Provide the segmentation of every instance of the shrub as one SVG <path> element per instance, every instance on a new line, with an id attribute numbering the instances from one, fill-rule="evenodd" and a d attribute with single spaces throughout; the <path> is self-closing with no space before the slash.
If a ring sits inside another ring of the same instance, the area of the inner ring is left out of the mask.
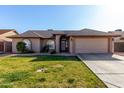
<path id="1" fill-rule="evenodd" d="M 23 52 L 26 53 L 34 53 L 34 51 L 32 50 L 27 50 L 27 49 Z"/>
<path id="2" fill-rule="evenodd" d="M 42 52 L 49 52 L 49 45 L 45 45 L 41 51 Z"/>
<path id="3" fill-rule="evenodd" d="M 25 52 L 26 48 L 26 44 L 23 42 L 18 42 L 16 46 L 18 52 L 23 53 Z"/>
<path id="4" fill-rule="evenodd" d="M 18 52 L 23 53 L 34 53 L 34 51 L 32 50 L 26 49 L 26 44 L 23 42 L 18 42 L 16 46 Z"/>
<path id="5" fill-rule="evenodd" d="M 42 82 L 46 81 L 46 78 L 42 78 L 38 79 L 38 81 Z"/>
<path id="6" fill-rule="evenodd" d="M 56 52 L 57 51 L 54 50 L 50 51 L 50 54 L 56 54 Z"/>
<path id="7" fill-rule="evenodd" d="M 68 79 L 67 82 L 71 84 L 72 83 L 76 80 L 72 78 L 70 79 Z"/>

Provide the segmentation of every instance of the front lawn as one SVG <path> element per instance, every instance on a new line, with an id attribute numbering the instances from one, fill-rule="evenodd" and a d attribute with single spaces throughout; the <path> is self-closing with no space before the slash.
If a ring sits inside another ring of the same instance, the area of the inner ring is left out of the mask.
<path id="1" fill-rule="evenodd" d="M 47 88 L 60 87 L 64 88 L 73 87 L 73 88 L 80 87 L 93 87 L 91 88 L 98 87 L 106 87 L 103 82 L 94 75 L 82 62 L 75 57 L 54 56 L 35 56 L 33 57 L 8 57 L 0 59 L 0 87 L 4 87 L 25 88 Z"/>

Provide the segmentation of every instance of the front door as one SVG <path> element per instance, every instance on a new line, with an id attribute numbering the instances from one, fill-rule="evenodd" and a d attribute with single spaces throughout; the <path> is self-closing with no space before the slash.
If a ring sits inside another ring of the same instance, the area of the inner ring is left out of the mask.
<path id="1" fill-rule="evenodd" d="M 68 47 L 69 49 L 68 44 L 68 40 L 65 39 L 67 38 L 62 38 L 60 44 L 60 51 L 63 52 L 68 52 Z"/>

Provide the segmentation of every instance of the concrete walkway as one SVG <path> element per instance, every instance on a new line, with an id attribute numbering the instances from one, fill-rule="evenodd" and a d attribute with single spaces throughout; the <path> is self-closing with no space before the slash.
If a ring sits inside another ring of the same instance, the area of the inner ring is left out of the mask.
<path id="1" fill-rule="evenodd" d="M 7 56 L 11 56 L 11 54 L 0 54 L 0 58 L 6 57 Z"/>
<path id="2" fill-rule="evenodd" d="M 124 89 L 124 60 L 123 62 L 124 58 L 123 56 L 108 54 L 79 54 L 78 57 L 82 60 L 83 60 L 84 63 L 104 82 L 108 87 L 113 88 L 119 88 L 123 87 Z"/>

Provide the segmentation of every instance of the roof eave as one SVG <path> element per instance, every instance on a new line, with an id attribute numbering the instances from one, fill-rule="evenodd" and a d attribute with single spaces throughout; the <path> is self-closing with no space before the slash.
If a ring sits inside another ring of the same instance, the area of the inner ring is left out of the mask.
<path id="1" fill-rule="evenodd" d="M 46 38 L 42 37 L 30 37 L 18 36 L 10 36 L 6 38 L 44 38 L 42 39 L 54 38 L 52 37 L 44 37 Z"/>
<path id="2" fill-rule="evenodd" d="M 120 37 L 122 35 L 66 35 L 68 36 L 79 37 L 77 36 L 82 37 L 80 36 L 87 37 Z"/>

